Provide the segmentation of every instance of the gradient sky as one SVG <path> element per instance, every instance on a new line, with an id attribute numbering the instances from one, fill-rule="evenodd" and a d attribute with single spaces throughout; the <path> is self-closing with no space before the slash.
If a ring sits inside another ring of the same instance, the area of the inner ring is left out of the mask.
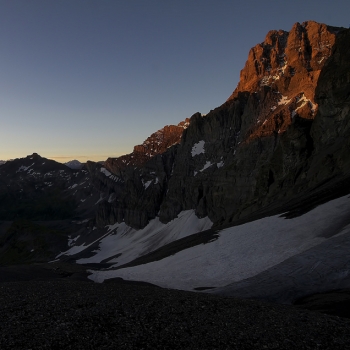
<path id="1" fill-rule="evenodd" d="M 205 113 L 223 103 L 235 88 L 251 47 L 263 41 L 268 31 L 274 29 L 290 30 L 294 23 L 313 20 L 331 25 L 350 27 L 350 0 L 319 1 L 297 0 L 289 1 L 149 0 L 0 0 L 0 159 L 18 158 L 36 152 L 42 156 L 64 162 L 71 159 L 86 160 L 101 160 L 131 152 L 134 145 L 139 144 L 152 133 L 165 125 L 176 124 L 198 111 Z"/>

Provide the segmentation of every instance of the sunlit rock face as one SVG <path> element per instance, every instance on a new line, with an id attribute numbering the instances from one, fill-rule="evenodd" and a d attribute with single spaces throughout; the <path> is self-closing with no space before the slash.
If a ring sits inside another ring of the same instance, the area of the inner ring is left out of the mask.
<path id="1" fill-rule="evenodd" d="M 339 28 L 331 27 L 324 24 L 320 24 L 312 21 L 309 21 L 302 24 L 296 23 L 292 28 L 290 32 L 273 30 L 268 33 L 263 43 L 257 45 L 250 50 L 247 61 L 244 68 L 241 72 L 239 84 L 229 99 L 234 98 L 238 92 L 247 91 L 256 91 L 262 86 L 275 86 L 282 92 L 301 88 L 300 84 L 303 83 L 310 85 L 311 93 L 313 92 L 312 86 L 316 86 L 318 76 L 327 59 L 331 54 L 337 33 Z"/>
<path id="2" fill-rule="evenodd" d="M 251 49 L 237 88 L 223 105 L 209 112 L 206 116 L 196 113 L 186 123 L 186 128 L 179 125 L 170 129 L 166 127 L 154 134 L 129 155 L 106 161 L 103 169 L 100 165 L 90 165 L 96 186 L 105 193 L 105 200 L 101 201 L 96 219 L 98 225 L 123 221 L 135 228 L 143 227 L 157 215 L 164 224 L 175 218 L 181 211 L 195 209 L 198 218 L 207 216 L 217 225 L 225 225 L 258 213 L 272 211 L 301 196 L 312 193 L 322 186 L 335 186 L 348 176 L 348 150 L 349 86 L 348 47 L 349 31 L 309 21 L 302 24 L 296 23 L 290 31 L 269 31 L 264 42 Z"/>
<path id="3" fill-rule="evenodd" d="M 302 24 L 296 23 L 290 32 L 281 31 L 270 31 L 267 35 L 264 42 L 255 46 L 250 50 L 247 62 L 241 73 L 239 84 L 228 100 L 234 99 L 241 92 L 255 93 L 258 101 L 258 112 L 256 124 L 249 123 L 252 134 L 251 137 L 261 136 L 274 132 L 284 132 L 291 123 L 293 119 L 297 115 L 305 119 L 314 119 L 317 109 L 314 97 L 319 75 L 327 60 L 331 54 L 339 28 L 330 27 L 324 24 L 309 21 Z"/>

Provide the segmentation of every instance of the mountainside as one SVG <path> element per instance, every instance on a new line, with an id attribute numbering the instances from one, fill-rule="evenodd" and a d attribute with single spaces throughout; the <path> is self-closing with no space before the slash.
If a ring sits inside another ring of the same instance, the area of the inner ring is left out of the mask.
<path id="1" fill-rule="evenodd" d="M 94 191 L 90 184 L 87 170 L 75 170 L 71 169 L 65 165 L 39 156 L 35 153 L 25 158 L 21 158 L 9 161 L 1 167 L 0 174 L 0 220 L 26 219 L 35 220 L 50 220 L 71 218 L 81 215 L 83 211 L 79 211 L 78 208 Z"/>
<path id="2" fill-rule="evenodd" d="M 96 224 L 101 227 L 105 226 L 106 224 L 124 221 L 131 224 L 136 228 L 142 228 L 148 223 L 149 219 L 155 217 L 163 194 L 163 184 L 166 180 L 167 175 L 163 169 L 171 167 L 171 160 L 164 159 L 167 164 L 162 161 L 155 165 L 156 169 L 152 170 L 153 165 L 149 165 L 156 159 L 162 159 L 164 154 L 172 154 L 181 140 L 182 134 L 189 124 L 189 118 L 177 125 L 166 126 L 154 133 L 140 145 L 135 146 L 132 153 L 116 158 L 109 158 L 102 164 L 91 162 L 87 162 L 87 167 L 90 172 L 94 185 L 101 193 L 101 201 L 96 219 Z M 148 198 L 148 193 L 144 192 L 152 184 L 162 184 L 161 187 L 154 188 L 152 185 L 152 196 Z M 154 175 L 159 174 L 159 177 Z"/>
<path id="3" fill-rule="evenodd" d="M 265 299 L 289 303 L 302 296 L 335 288 L 350 288 L 348 280 L 350 268 L 346 253 L 350 246 L 350 196 L 350 30 L 309 21 L 302 24 L 296 23 L 290 31 L 270 31 L 262 43 L 251 49 L 238 86 L 224 103 L 204 116 L 198 113 L 176 126 L 167 126 L 151 135 L 142 145 L 136 146 L 131 154 L 116 158 L 109 158 L 103 163 L 87 162 L 81 170 L 75 170 L 55 162 L 46 160 L 35 154 L 8 162 L 0 167 L 0 219 L 10 221 L 0 222 L 0 231 L 5 232 L 0 248 L 0 256 L 6 254 L 6 261 L 14 261 L 19 250 L 22 259 L 28 262 L 28 249 L 33 246 L 34 237 L 57 237 L 57 223 L 42 228 L 42 223 L 11 222 L 16 219 L 47 220 L 67 219 L 71 228 L 62 235 L 67 241 L 55 245 L 46 256 L 61 262 L 75 262 L 92 268 L 90 279 L 98 282 L 115 278 L 137 279 L 167 287 L 191 290 L 209 290 L 214 293 Z M 27 243 L 25 252 L 19 248 L 18 241 Z"/>
<path id="4" fill-rule="evenodd" d="M 286 303 L 291 303 L 297 298 L 314 293 L 343 288 L 350 288 L 349 276 L 350 266 L 347 252 L 350 247 L 350 199 L 347 195 L 319 206 L 307 213 L 291 219 L 276 215 L 220 230 L 205 231 L 210 225 L 203 225 L 201 233 L 193 235 L 189 232 L 190 220 L 184 221 L 187 213 L 183 213 L 165 227 L 160 227 L 159 223 L 151 221 L 145 229 L 136 232 L 122 224 L 109 227 L 110 235 L 103 237 L 90 258 L 76 257 L 79 264 L 106 262 L 109 269 L 98 270 L 94 267 L 89 278 L 99 283 L 117 277 L 129 280 L 146 281 L 162 287 L 187 290 L 203 290 L 207 292 L 247 298 L 259 298 Z M 71 250 L 67 254 L 77 252 L 77 246 L 75 251 Z M 174 242 L 170 240 L 175 236 Z"/>
<path id="5" fill-rule="evenodd" d="M 336 72 L 338 65 L 332 63 L 337 57 L 336 50 L 348 50 L 341 39 L 348 34 L 347 30 L 310 21 L 302 24 L 296 23 L 290 31 L 270 31 L 264 42 L 254 47 L 250 52 L 238 86 L 226 102 L 206 115 L 194 114 L 182 134 L 181 142 L 167 149 L 160 147 L 163 152 L 151 152 L 152 146 L 147 148 L 147 140 L 142 147 L 136 146 L 133 154 L 106 162 L 105 166 L 115 181 L 106 181 L 97 166 L 88 166 L 98 186 L 106 191 L 108 200 L 101 202 L 96 218 L 97 225 L 101 226 L 124 221 L 133 228 L 141 228 L 158 215 L 161 222 L 166 223 L 175 218 L 181 211 L 194 209 L 198 218 L 208 216 L 215 226 L 228 225 L 264 208 L 280 206 L 299 196 L 308 194 L 327 181 L 333 181 L 349 176 L 345 152 L 338 161 L 326 154 L 334 137 L 323 132 L 326 123 L 330 130 L 345 130 L 334 124 L 335 118 L 329 120 L 329 110 L 325 111 L 325 100 L 322 96 L 330 92 L 331 87 L 326 74 L 342 77 L 344 86 L 348 82 L 342 72 Z M 141 161 L 130 161 L 141 147 L 142 153 Z M 327 105 L 347 103 L 342 94 L 342 101 L 327 101 Z M 317 170 L 321 163 L 323 169 Z"/>
<path id="6" fill-rule="evenodd" d="M 347 277 L 350 269 L 346 253 L 350 243 L 350 222 L 348 217 L 350 185 L 349 130 L 350 67 L 349 30 L 331 27 L 313 22 L 294 25 L 290 32 L 271 31 L 263 42 L 252 49 L 237 88 L 224 104 L 204 116 L 198 113 L 191 117 L 187 128 L 183 131 L 180 143 L 169 148 L 164 153 L 151 155 L 147 161 L 117 168 L 103 166 L 91 162 L 87 163 L 94 184 L 102 194 L 95 218 L 96 229 L 92 236 L 79 236 L 68 250 L 62 253 L 56 258 L 94 266 L 90 278 L 100 282 L 113 277 L 147 281 L 161 286 L 191 290 L 207 290 L 213 293 L 242 297 L 261 298 L 287 303 L 305 295 L 337 288 L 350 288 Z M 98 270 L 97 266 L 109 269 Z"/>
<path id="7" fill-rule="evenodd" d="M 91 185 L 87 169 L 73 170 L 64 165 L 42 157 L 35 153 L 26 157 L 8 161 L 0 167 L 0 265 L 5 264 L 34 261 L 46 261 L 55 257 L 59 251 L 68 247 L 67 239 L 70 234 L 80 232 L 82 227 L 76 223 L 90 217 L 94 211 L 94 206 L 100 197 L 98 192 Z"/>

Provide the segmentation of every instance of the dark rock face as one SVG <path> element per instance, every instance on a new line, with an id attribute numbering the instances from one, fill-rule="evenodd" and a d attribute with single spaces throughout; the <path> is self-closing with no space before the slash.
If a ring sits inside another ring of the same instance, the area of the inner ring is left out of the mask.
<path id="1" fill-rule="evenodd" d="M 167 149 L 159 145 L 156 152 L 150 153 L 147 144 L 135 147 L 134 154 L 147 154 L 148 159 L 140 155 L 139 160 L 122 166 L 132 157 L 107 161 L 104 169 L 95 164 L 88 167 L 94 176 L 95 185 L 105 193 L 105 200 L 101 201 L 96 218 L 98 225 L 124 221 L 132 227 L 139 228 L 144 226 L 158 214 L 163 223 L 172 220 L 183 210 L 194 209 L 199 217 L 209 216 L 215 225 L 225 225 L 248 216 L 264 208 L 281 205 L 303 194 L 308 193 L 330 180 L 336 182 L 349 176 L 349 86 L 349 31 L 310 21 L 302 24 L 296 23 L 290 32 L 280 31 L 270 31 L 264 42 L 251 49 L 245 68 L 241 71 L 241 79 L 235 91 L 223 105 L 213 110 L 206 116 L 196 113 L 190 119 L 188 127 L 182 133 L 181 142 Z M 109 171 L 106 177 L 105 170 Z"/>
<path id="2" fill-rule="evenodd" d="M 167 183 L 170 176 L 173 162 L 176 152 L 176 147 L 172 145 L 164 155 L 157 155 L 152 158 L 142 167 L 130 166 L 120 167 L 118 173 L 114 174 L 110 172 L 104 167 L 96 163 L 90 162 L 87 163 L 87 168 L 92 176 L 94 186 L 102 193 L 101 200 L 96 216 L 96 222 L 98 226 L 124 221 L 131 226 L 137 228 L 144 227 L 150 219 L 155 217 L 159 210 L 162 199 L 167 188 Z"/>
<path id="3" fill-rule="evenodd" d="M 326 64 L 325 69 L 321 72 L 316 92 L 315 100 L 319 105 L 319 112 L 313 123 L 311 130 L 311 135 L 314 140 L 314 144 L 317 155 L 311 164 L 308 176 L 309 180 L 315 183 L 325 180 L 334 176 L 348 176 L 350 172 L 350 156 L 349 158 L 350 147 L 350 52 L 348 43 L 350 39 L 350 31 L 346 30 L 338 34 L 336 44 L 332 55 Z"/>

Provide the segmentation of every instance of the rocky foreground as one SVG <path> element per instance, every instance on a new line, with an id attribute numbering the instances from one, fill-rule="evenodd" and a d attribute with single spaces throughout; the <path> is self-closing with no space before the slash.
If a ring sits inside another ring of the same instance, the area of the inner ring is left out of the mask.
<path id="1" fill-rule="evenodd" d="M 63 278 L 40 281 L 3 282 L 0 285 L 0 349 L 191 349 L 350 349 L 350 320 L 343 318 L 298 309 L 294 307 L 269 304 L 260 302 L 221 297 L 205 294 L 162 289 L 157 287 L 137 284 L 123 284 L 115 282 L 100 284 Z"/>

